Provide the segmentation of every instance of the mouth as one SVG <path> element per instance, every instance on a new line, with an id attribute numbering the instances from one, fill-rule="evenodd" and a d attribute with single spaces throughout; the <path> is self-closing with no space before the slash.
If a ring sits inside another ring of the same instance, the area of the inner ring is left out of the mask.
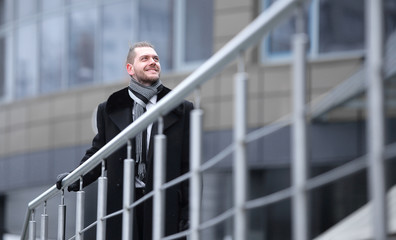
<path id="1" fill-rule="evenodd" d="M 147 71 L 154 70 L 154 71 L 158 71 L 158 69 L 154 67 L 149 67 L 151 68 L 146 68 Z"/>

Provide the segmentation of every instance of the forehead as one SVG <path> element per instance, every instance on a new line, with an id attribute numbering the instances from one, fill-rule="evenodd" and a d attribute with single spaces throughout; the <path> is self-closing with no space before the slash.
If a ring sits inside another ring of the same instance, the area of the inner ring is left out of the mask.
<path id="1" fill-rule="evenodd" d="M 138 47 L 140 48 L 135 48 L 135 53 L 137 58 L 141 57 L 142 56 L 158 56 L 156 52 L 153 48 L 149 47 Z"/>

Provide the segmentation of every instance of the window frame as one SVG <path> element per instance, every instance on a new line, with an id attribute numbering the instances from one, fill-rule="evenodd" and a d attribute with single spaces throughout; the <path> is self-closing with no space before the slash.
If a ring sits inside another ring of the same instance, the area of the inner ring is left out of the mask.
<path id="1" fill-rule="evenodd" d="M 190 71 L 200 66 L 206 59 L 191 61 L 185 61 L 186 49 L 185 40 L 186 42 L 186 31 L 185 33 L 186 25 L 186 21 L 187 23 L 186 17 L 187 7 L 186 0 L 175 0 L 174 8 L 175 16 L 174 23 L 173 21 L 174 27 L 174 51 L 173 66 L 172 71 L 178 72 L 183 71 Z M 213 49 L 213 40 L 212 42 L 212 46 L 208 46 Z M 214 11 L 213 7 L 211 11 Z"/>
<path id="2" fill-rule="evenodd" d="M 320 21 L 319 23 L 320 15 L 320 0 L 312 0 L 308 8 L 307 27 L 307 33 L 309 41 L 309 46 L 307 51 L 307 55 L 310 60 L 319 60 L 341 58 L 348 58 L 361 57 L 365 54 L 365 49 L 344 51 L 338 51 L 323 53 L 319 52 L 319 46 L 320 42 L 319 33 Z M 277 63 L 290 62 L 292 55 L 291 49 L 287 52 L 280 54 L 272 54 L 269 52 L 270 42 L 270 33 L 264 37 L 260 45 L 260 63 Z M 261 13 L 268 8 L 270 0 L 260 0 L 260 7 Z"/>

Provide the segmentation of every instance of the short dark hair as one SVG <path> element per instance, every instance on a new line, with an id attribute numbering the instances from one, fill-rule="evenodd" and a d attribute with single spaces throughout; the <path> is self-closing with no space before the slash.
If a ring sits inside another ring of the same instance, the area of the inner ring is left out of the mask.
<path id="1" fill-rule="evenodd" d="M 144 41 L 140 42 L 138 42 L 130 46 L 127 57 L 126 62 L 127 63 L 133 63 L 136 56 L 135 49 L 138 48 L 145 47 L 149 47 L 155 50 L 155 48 L 151 43 Z"/>

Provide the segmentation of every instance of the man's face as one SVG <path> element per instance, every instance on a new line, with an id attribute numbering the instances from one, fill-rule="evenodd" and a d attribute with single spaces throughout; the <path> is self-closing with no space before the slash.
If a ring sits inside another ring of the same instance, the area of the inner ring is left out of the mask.
<path id="1" fill-rule="evenodd" d="M 158 55 L 154 49 L 149 47 L 141 47 L 139 48 L 135 48 L 136 55 L 133 63 L 127 63 L 127 72 L 138 82 L 146 86 L 150 86 L 160 78 L 160 73 L 161 69 Z"/>

